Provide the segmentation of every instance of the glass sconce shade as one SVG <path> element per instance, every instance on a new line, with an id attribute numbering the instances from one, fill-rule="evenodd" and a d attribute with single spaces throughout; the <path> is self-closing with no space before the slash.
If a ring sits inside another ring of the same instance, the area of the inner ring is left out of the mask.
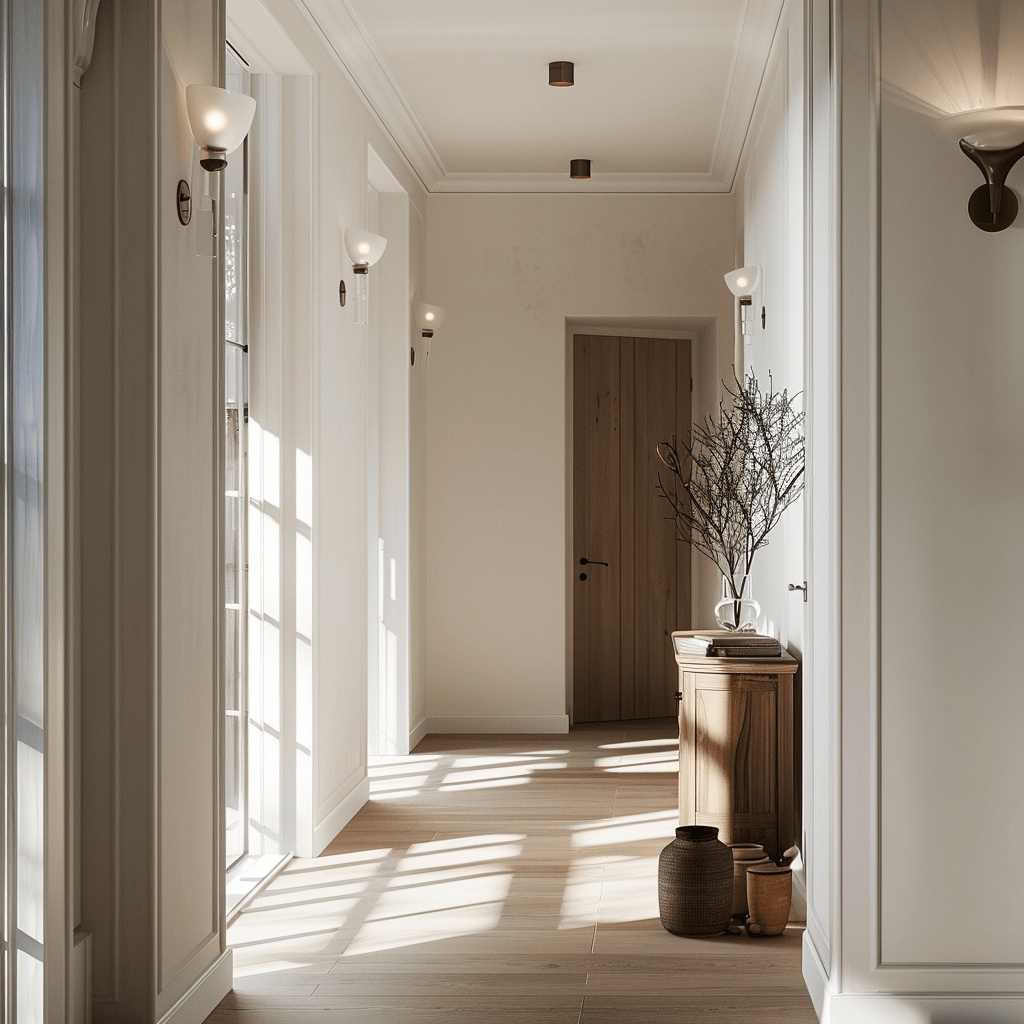
<path id="1" fill-rule="evenodd" d="M 416 307 L 416 318 L 423 335 L 429 337 L 444 321 L 447 311 L 440 307 L 419 303 Z"/>
<path id="2" fill-rule="evenodd" d="M 385 249 L 387 242 L 386 238 L 358 228 L 346 227 L 343 234 L 345 248 L 357 272 L 365 272 L 368 267 L 374 265 L 381 257 Z"/>
<path id="3" fill-rule="evenodd" d="M 1017 146 L 1024 141 L 1024 106 L 1003 106 L 959 112 L 939 118 L 937 123 L 946 133 L 957 139 L 962 139 L 976 149 L 1005 149 Z"/>
<path id="4" fill-rule="evenodd" d="M 186 106 L 191 132 L 202 152 L 201 165 L 211 171 L 223 169 L 227 165 L 226 156 L 240 146 L 251 126 L 257 102 L 250 96 L 207 85 L 188 85 L 186 89 Z"/>
<path id="5" fill-rule="evenodd" d="M 740 298 L 752 296 L 760 283 L 761 268 L 755 265 L 741 268 L 724 275 L 725 282 L 735 297 Z"/>

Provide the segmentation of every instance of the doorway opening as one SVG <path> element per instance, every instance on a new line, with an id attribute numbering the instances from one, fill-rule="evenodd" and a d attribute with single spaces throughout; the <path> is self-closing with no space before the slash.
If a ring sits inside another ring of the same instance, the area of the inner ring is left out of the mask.
<path id="1" fill-rule="evenodd" d="M 693 628 L 693 609 L 713 605 L 718 581 L 677 537 L 657 489 L 657 442 L 688 435 L 693 421 L 706 415 L 718 400 L 719 367 L 716 317 L 575 317 L 566 319 L 566 666 L 566 705 L 573 723 L 675 716 L 676 668 L 669 641 L 672 630 Z M 577 349 L 586 345 L 599 364 L 595 369 Z M 599 446 L 615 445 L 598 456 L 589 441 L 596 439 Z M 616 493 L 614 513 L 608 506 L 613 481 Z M 614 550 L 614 558 L 601 554 L 595 546 Z M 607 408 L 598 413 L 599 392 Z M 626 379 L 628 396 L 623 398 L 622 380 Z M 617 404 L 611 409 L 613 382 Z"/>
<path id="2" fill-rule="evenodd" d="M 690 340 L 574 334 L 573 342 L 573 632 L 574 641 L 573 702 L 575 723 L 671 717 L 675 711 L 675 663 L 668 640 L 672 631 L 690 625 L 690 546 L 677 541 L 674 523 L 666 517 L 658 491 L 658 443 L 684 436 L 689 429 L 692 385 Z"/>

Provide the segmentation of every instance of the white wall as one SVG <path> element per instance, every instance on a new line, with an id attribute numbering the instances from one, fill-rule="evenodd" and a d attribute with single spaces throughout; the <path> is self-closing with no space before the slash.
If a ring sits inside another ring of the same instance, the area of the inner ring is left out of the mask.
<path id="1" fill-rule="evenodd" d="M 368 571 L 370 544 L 375 548 L 379 523 L 370 521 L 370 507 L 389 518 L 387 561 L 394 555 L 409 595 L 409 437 L 419 426 L 409 419 L 409 304 L 422 279 L 423 190 L 303 11 L 290 0 L 267 0 L 261 6 L 273 23 L 257 32 L 250 3 L 229 3 L 230 18 L 245 32 L 251 30 L 258 50 L 275 49 L 268 40 L 276 33 L 283 67 L 305 66 L 309 76 L 284 75 L 282 201 L 295 209 L 282 219 L 283 274 L 278 301 L 285 313 L 272 344 L 274 355 L 253 396 L 252 417 L 258 424 L 272 418 L 273 456 L 263 449 L 264 473 L 276 473 L 287 520 L 268 557 L 282 566 L 279 599 L 291 630 L 263 668 L 271 681 L 282 680 L 284 736 L 278 797 L 282 847 L 310 856 L 321 851 L 366 799 L 368 602 L 376 606 L 376 581 Z M 355 280 L 341 240 L 344 225 L 370 226 L 367 191 L 371 147 L 395 184 L 385 200 L 386 219 L 405 228 L 369 275 L 377 318 L 372 328 L 353 323 Z M 398 408 L 399 437 L 369 430 L 369 420 Z M 409 680 L 408 651 L 413 645 L 405 612 L 401 627 L 402 672 Z M 343 309 L 337 296 L 340 277 L 346 281 L 349 301 Z M 383 506 L 378 458 L 383 443 L 385 452 Z M 309 93 L 295 108 L 297 91 Z"/>
<path id="2" fill-rule="evenodd" d="M 68 390 L 81 396 L 81 590 L 75 596 L 82 615 L 82 924 L 93 938 L 95 1015 L 153 1021 L 174 1013 L 201 1020 L 230 986 L 230 953 L 225 949 L 220 730 L 220 534 L 223 384 L 217 312 L 219 282 L 212 244 L 213 218 L 200 200 L 220 184 L 201 170 L 184 112 L 184 84 L 220 80 L 225 16 L 221 4 L 192 0 L 159 8 L 101 5 L 95 61 L 83 82 L 81 347 L 72 354 L 83 375 Z M 369 143 L 421 205 L 422 190 L 300 11 L 282 0 L 272 6 L 280 24 L 258 34 L 262 47 L 278 31 L 290 40 L 277 100 L 284 138 L 276 180 L 282 183 L 278 281 L 258 296 L 272 308 L 273 343 L 265 347 L 258 411 L 276 444 L 260 444 L 258 482 L 265 499 L 268 479 L 276 481 L 276 531 L 261 569 L 275 571 L 279 640 L 269 674 L 277 680 L 281 747 L 275 776 L 278 841 L 308 855 L 320 850 L 366 799 L 366 418 L 368 387 L 366 334 L 338 304 L 338 277 L 352 275 L 343 255 L 339 226 L 364 219 Z M 179 177 L 190 181 L 196 202 L 191 226 L 179 225 L 173 200 Z M 422 251 L 422 215 L 410 205 L 411 234 Z M 406 277 L 421 280 L 418 258 L 407 258 Z M 396 299 L 408 319 L 408 293 Z"/>
<path id="3" fill-rule="evenodd" d="M 701 345 L 695 360 L 695 417 L 717 400 L 717 382 L 732 375 L 732 300 L 721 276 L 733 268 L 734 205 L 732 196 L 545 196 L 431 195 L 428 200 L 427 255 L 429 301 L 448 309 L 448 317 L 434 341 L 427 381 L 427 568 L 426 577 L 427 685 L 426 720 L 432 729 L 557 731 L 566 727 L 567 492 L 566 318 L 710 317 L 718 321 L 718 352 Z M 719 578 L 709 562 L 695 571 L 695 626 L 709 626 Z"/>
<path id="4" fill-rule="evenodd" d="M 101 5 L 92 66 L 82 79 L 80 348 L 74 362 L 81 370 L 81 589 L 75 596 L 82 622 L 82 927 L 93 934 L 93 988 L 96 1019 L 159 1020 L 187 994 L 208 1011 L 230 986 L 230 958 L 224 936 L 220 669 L 221 573 L 220 556 L 222 365 L 215 327 L 218 293 L 212 249 L 213 219 L 198 208 L 189 228 L 178 223 L 174 199 L 179 178 L 189 181 L 198 200 L 207 183 L 189 132 L 184 101 L 185 83 L 218 81 L 222 72 L 222 11 L 204 0 L 159 8 Z"/>
<path id="5" fill-rule="evenodd" d="M 762 269 L 762 282 L 744 345 L 744 373 L 754 373 L 763 392 L 770 386 L 794 397 L 804 392 L 804 233 L 805 229 L 804 162 L 803 8 L 793 1 L 785 6 L 759 95 L 737 185 L 743 216 L 737 219 L 742 231 L 742 251 L 737 255 L 736 266 L 759 265 Z M 788 591 L 788 584 L 805 581 L 802 498 L 789 508 L 755 559 L 751 575 L 752 593 L 763 609 L 757 628 L 776 636 L 799 658 L 804 650 L 804 613 L 802 593 Z M 761 308 L 765 310 L 765 327 L 761 326 Z M 802 397 L 795 402 L 798 409 L 805 407 Z"/>
<path id="6" fill-rule="evenodd" d="M 1019 1021 L 1024 1010 L 1024 939 L 1004 922 L 1019 917 L 1020 892 L 1006 888 L 992 857 L 1024 840 L 1024 807 L 1017 727 L 1024 713 L 1018 660 L 1002 639 L 1018 635 L 1024 553 L 1019 526 L 1024 487 L 1020 455 L 1024 434 L 1016 409 L 1024 378 L 1020 331 L 1024 310 L 1018 278 L 1024 250 L 1020 224 L 998 234 L 983 233 L 969 222 L 965 206 L 981 175 L 913 98 L 884 88 L 891 73 L 907 80 L 905 60 L 921 60 L 920 83 L 945 70 L 956 80 L 995 76 L 996 37 L 972 49 L 968 28 L 994 26 L 973 1 L 942 10 L 904 0 L 875 5 L 851 0 L 843 6 L 842 441 L 842 828 L 839 968 L 827 979 L 813 960 L 805 960 L 805 973 L 826 1021 Z M 926 40 L 947 37 L 946 14 L 954 14 L 967 37 L 949 68 Z M 920 47 L 907 56 L 901 22 L 914 26 Z M 1024 180 L 1018 167 L 1008 182 L 1018 190 Z"/>

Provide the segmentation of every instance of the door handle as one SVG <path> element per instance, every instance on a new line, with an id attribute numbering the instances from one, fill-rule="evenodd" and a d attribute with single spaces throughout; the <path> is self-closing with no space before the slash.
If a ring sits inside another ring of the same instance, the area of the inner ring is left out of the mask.
<path id="1" fill-rule="evenodd" d="M 608 567 L 609 563 L 605 562 L 596 561 L 590 560 L 583 556 L 580 560 L 581 565 L 600 565 Z"/>

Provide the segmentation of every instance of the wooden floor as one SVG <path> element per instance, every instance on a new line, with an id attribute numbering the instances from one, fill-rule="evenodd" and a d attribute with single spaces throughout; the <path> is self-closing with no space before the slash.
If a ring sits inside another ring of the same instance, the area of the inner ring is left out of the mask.
<path id="1" fill-rule="evenodd" d="M 657 860 L 676 827 L 677 738 L 674 719 L 577 727 L 567 736 L 430 736 L 409 757 L 372 760 L 372 799 L 318 859 L 294 861 L 229 929 L 234 952 L 235 988 L 210 1017 L 210 1022 L 297 1024 L 308 1021 L 372 1024 L 649 1024 L 698 1021 L 815 1024 L 816 1018 L 800 977 L 800 929 L 792 925 L 782 937 L 757 939 L 741 934 L 694 940 L 668 934 L 658 922 Z"/>

